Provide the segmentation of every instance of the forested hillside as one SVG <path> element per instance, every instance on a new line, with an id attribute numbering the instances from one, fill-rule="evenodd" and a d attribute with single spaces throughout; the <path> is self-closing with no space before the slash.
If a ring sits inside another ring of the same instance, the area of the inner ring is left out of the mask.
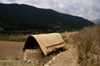
<path id="1" fill-rule="evenodd" d="M 50 9 L 42 9 L 27 5 L 23 4 L 4 4 L 0 3 L 0 28 L 4 28 L 2 29 L 6 31 L 5 32 L 11 33 L 14 32 L 34 32 L 32 33 L 37 32 L 51 32 L 62 31 L 67 30 L 80 29 L 86 26 L 90 26 L 94 24 L 93 23 L 83 18 L 75 16 L 73 16 L 66 14 L 60 13 Z"/>

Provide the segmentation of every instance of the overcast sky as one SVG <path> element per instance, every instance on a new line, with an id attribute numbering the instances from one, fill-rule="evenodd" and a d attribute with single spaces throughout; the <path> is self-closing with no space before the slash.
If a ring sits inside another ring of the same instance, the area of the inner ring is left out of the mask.
<path id="1" fill-rule="evenodd" d="M 0 0 L 1 3 L 13 3 L 26 4 L 34 6 L 40 8 L 53 9 L 53 10 L 67 14 L 70 14 L 76 16 L 84 17 L 86 19 L 91 20 L 95 20 L 100 18 L 100 0 Z"/>

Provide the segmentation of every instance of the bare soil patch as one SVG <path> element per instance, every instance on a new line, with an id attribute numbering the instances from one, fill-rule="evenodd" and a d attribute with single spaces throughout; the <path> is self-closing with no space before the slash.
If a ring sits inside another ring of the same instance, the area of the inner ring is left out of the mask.
<path id="1" fill-rule="evenodd" d="M 0 41 L 0 60 L 4 60 L 15 59 L 16 60 L 23 59 L 23 55 L 22 51 L 24 44 L 24 42 L 14 42 L 4 41 Z"/>
<path id="2" fill-rule="evenodd" d="M 78 56 L 77 49 L 75 48 L 70 48 L 64 52 L 62 52 L 56 56 L 50 61 L 44 66 L 78 66 Z"/>

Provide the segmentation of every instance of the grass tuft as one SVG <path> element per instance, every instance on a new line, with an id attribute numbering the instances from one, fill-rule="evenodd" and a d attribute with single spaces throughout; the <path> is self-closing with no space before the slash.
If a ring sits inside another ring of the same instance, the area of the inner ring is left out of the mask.
<path id="1" fill-rule="evenodd" d="M 97 25 L 90 27 L 86 27 L 80 31 L 81 32 L 73 36 L 73 42 L 76 43 L 77 47 L 79 51 L 79 55 L 78 53 L 79 57 L 79 62 L 80 66 L 99 66 L 100 65 L 99 61 L 100 63 L 100 56 L 99 58 L 100 52 L 100 26 L 98 25 Z"/>

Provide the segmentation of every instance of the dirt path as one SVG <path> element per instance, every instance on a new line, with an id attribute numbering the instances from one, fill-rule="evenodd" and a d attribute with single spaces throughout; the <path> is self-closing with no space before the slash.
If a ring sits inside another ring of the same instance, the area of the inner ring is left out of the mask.
<path id="1" fill-rule="evenodd" d="M 76 48 L 74 47 L 73 49 L 73 44 L 67 44 L 68 51 L 67 49 L 66 51 L 62 52 L 56 56 L 46 64 L 43 66 L 79 66 L 78 63 L 78 53 Z M 62 37 L 63 35 L 67 37 L 65 38 L 68 38 L 68 40 L 70 36 L 75 34 L 79 32 L 78 31 L 72 32 L 61 33 Z M 68 48 L 68 46 L 69 46 L 69 47 Z"/>
<path id="2" fill-rule="evenodd" d="M 46 64 L 45 66 L 78 66 L 77 61 L 78 63 L 78 58 L 77 49 L 75 48 L 71 48 L 67 50 L 66 51 L 59 54 Z"/>
<path id="3" fill-rule="evenodd" d="M 16 42 L 4 41 L 0 41 L 0 60 L 4 60 L 5 58 L 5 60 L 12 59 L 17 59 L 15 60 L 23 59 L 23 55 L 22 51 L 24 44 L 24 42 Z"/>
<path id="4" fill-rule="evenodd" d="M 61 35 L 63 35 L 67 37 L 68 38 L 72 35 L 79 33 L 78 31 L 73 31 L 75 32 L 69 32 L 61 33 Z"/>

